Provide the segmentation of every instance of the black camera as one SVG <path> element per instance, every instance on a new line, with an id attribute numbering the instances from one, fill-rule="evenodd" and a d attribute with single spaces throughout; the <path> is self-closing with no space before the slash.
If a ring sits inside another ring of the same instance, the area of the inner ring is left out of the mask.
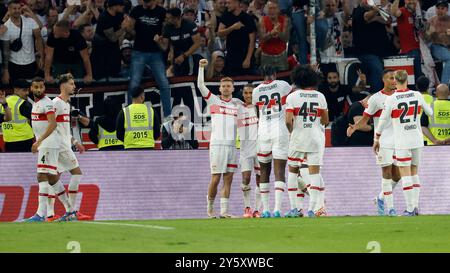
<path id="1" fill-rule="evenodd" d="M 81 113 L 79 109 L 75 109 L 71 111 L 70 114 L 72 117 L 77 117 L 81 115 Z"/>

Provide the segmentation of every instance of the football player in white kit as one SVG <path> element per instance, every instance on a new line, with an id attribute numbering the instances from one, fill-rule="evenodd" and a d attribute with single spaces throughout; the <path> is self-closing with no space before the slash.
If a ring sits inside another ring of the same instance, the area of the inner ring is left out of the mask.
<path id="1" fill-rule="evenodd" d="M 385 215 L 385 203 L 386 203 L 388 215 L 393 216 L 397 215 L 397 214 L 394 208 L 393 190 L 398 183 L 401 177 L 397 166 L 396 165 L 394 145 L 394 134 L 392 124 L 390 121 L 386 121 L 384 134 L 380 139 L 380 149 L 376 157 L 377 164 L 382 167 L 382 176 L 381 191 L 376 198 L 376 202 L 379 215 Z M 383 73 L 383 78 L 384 88 L 369 98 L 368 102 L 368 106 L 365 110 L 361 119 L 353 125 L 349 124 L 347 131 L 347 136 L 351 136 L 355 131 L 366 126 L 371 117 L 374 119 L 374 128 L 377 128 L 381 114 L 384 108 L 386 99 L 394 93 L 396 88 L 395 74 L 395 70 L 386 69 Z"/>
<path id="2" fill-rule="evenodd" d="M 221 190 L 220 209 L 220 218 L 234 218 L 228 211 L 231 186 L 234 172 L 237 168 L 236 155 L 237 150 L 236 147 L 237 119 L 239 106 L 244 102 L 231 96 L 234 90 L 233 79 L 226 77 L 221 79 L 219 90 L 221 94 L 219 97 L 211 93 L 204 83 L 204 70 L 208 63 L 206 59 L 199 60 L 199 69 L 197 85 L 203 97 L 207 102 L 211 116 L 210 160 L 211 176 L 211 181 L 208 188 L 207 203 L 207 211 L 208 217 L 212 218 L 216 217 L 214 210 L 214 201 L 217 194 L 217 188 L 220 182 L 221 177 L 223 176 L 223 186 Z"/>
<path id="3" fill-rule="evenodd" d="M 243 89 L 243 94 L 244 104 L 240 105 L 238 115 L 238 121 L 237 125 L 238 129 L 238 134 L 240 142 L 240 166 L 242 174 L 242 183 L 241 188 L 243 192 L 244 206 L 244 218 L 260 218 L 260 213 L 259 211 L 261 204 L 259 189 L 259 178 L 260 180 L 259 172 L 260 168 L 257 156 L 257 136 L 258 120 L 256 107 L 252 103 L 252 94 L 255 87 L 251 84 L 246 84 Z M 256 175 L 255 205 L 255 209 L 252 213 L 250 202 L 251 190 L 250 184 L 252 171 L 254 171 Z"/>
<path id="4" fill-rule="evenodd" d="M 45 88 L 44 79 L 40 78 L 33 78 L 30 89 L 34 96 L 34 102 L 32 110 L 32 125 L 33 131 L 36 137 L 36 141 L 32 146 L 32 153 L 38 153 L 37 178 L 39 185 L 39 195 L 38 200 L 39 204 L 36 214 L 30 218 L 23 220 L 26 222 L 44 222 L 46 217 L 47 203 L 49 188 L 53 189 L 64 206 L 67 214 L 74 212 L 69 203 L 68 197 L 62 184 L 57 178 L 57 169 L 60 143 L 60 139 L 56 130 L 57 126 L 54 106 L 52 100 L 45 95 Z"/>
<path id="5" fill-rule="evenodd" d="M 70 126 L 70 114 L 71 108 L 70 103 L 70 97 L 74 94 L 76 86 L 72 75 L 69 73 L 60 75 L 58 81 L 60 91 L 60 95 L 52 100 L 55 108 L 57 126 L 57 130 L 60 140 L 60 148 L 58 160 L 58 182 L 62 173 L 69 170 L 71 177 L 68 188 L 68 193 L 70 206 L 75 210 L 76 204 L 76 198 L 80 181 L 82 177 L 82 173 L 77 159 L 72 149 L 72 144 L 76 146 L 80 153 L 85 151 L 85 147 L 72 137 Z M 91 217 L 75 211 L 73 216 L 78 220 L 90 220 Z M 50 197 L 48 206 L 50 209 L 50 213 L 54 211 L 54 203 Z M 67 217 L 67 214 L 60 218 L 60 221 L 66 221 Z"/>
<path id="6" fill-rule="evenodd" d="M 286 126 L 285 119 L 286 98 L 292 89 L 291 85 L 285 81 L 280 80 L 276 80 L 276 69 L 268 64 L 260 68 L 264 77 L 264 82 L 259 85 L 254 89 L 252 103 L 257 106 L 259 115 L 258 132 L 258 159 L 260 163 L 260 191 L 263 208 L 261 218 L 268 218 L 272 216 L 269 209 L 269 198 L 270 186 L 269 181 L 272 159 L 274 160 L 275 188 L 275 205 L 273 213 L 273 217 L 281 217 L 281 207 L 285 186 L 285 171 L 289 145 L 289 133 Z"/>
<path id="7" fill-rule="evenodd" d="M 388 122 L 392 122 L 395 146 L 395 154 L 401 177 L 404 195 L 406 203 L 406 209 L 403 214 L 405 216 L 415 216 L 419 214 L 419 210 L 420 180 L 418 174 L 418 166 L 420 162 L 421 151 L 424 144 L 423 135 L 420 122 L 420 114 L 422 110 L 429 116 L 433 115 L 433 110 L 425 101 L 422 94 L 417 91 L 412 91 L 407 88 L 408 82 L 407 80 L 408 76 L 407 72 L 403 70 L 395 71 L 395 79 L 397 83 L 397 91 L 385 100 L 385 107 L 381 115 L 380 120 L 375 132 L 375 136 L 373 148 L 375 152 L 380 152 L 380 138 L 385 132 L 385 127 Z"/>
<path id="8" fill-rule="evenodd" d="M 323 179 L 320 173 L 320 168 L 323 163 L 323 157 L 325 149 L 325 126 L 329 123 L 329 119 L 326 100 L 324 95 L 316 90 L 320 82 L 320 76 L 310 65 L 303 65 L 295 68 L 292 72 L 292 81 L 298 89 L 292 93 L 287 97 L 286 118 L 286 126 L 291 133 L 288 158 L 289 170 L 288 184 L 291 209 L 286 215 L 286 217 L 298 217 L 297 201 L 299 165 L 307 159 L 309 173 L 301 175 L 310 185 L 309 189 L 310 201 L 308 212 L 308 217 L 313 217 L 325 214 L 323 206 L 324 194 L 325 187 Z"/>

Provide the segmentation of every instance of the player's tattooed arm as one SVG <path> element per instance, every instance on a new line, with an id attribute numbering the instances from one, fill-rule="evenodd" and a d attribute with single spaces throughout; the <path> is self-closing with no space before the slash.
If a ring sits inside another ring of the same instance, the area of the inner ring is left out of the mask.
<path id="1" fill-rule="evenodd" d="M 293 128 L 293 120 L 294 116 L 293 111 L 286 111 L 285 120 L 287 128 L 290 134 L 291 132 L 292 134 Z"/>

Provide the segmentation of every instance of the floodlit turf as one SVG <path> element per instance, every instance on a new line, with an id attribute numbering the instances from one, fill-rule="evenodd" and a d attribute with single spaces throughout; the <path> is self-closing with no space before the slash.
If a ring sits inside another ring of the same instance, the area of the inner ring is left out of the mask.
<path id="1" fill-rule="evenodd" d="M 114 223 L 112 224 L 96 224 L 80 222 L 58 223 L 0 223 L 0 252 L 70 252 L 73 246 L 67 244 L 71 241 L 78 241 L 82 252 L 267 252 L 371 252 L 367 248 L 369 242 L 374 241 L 380 242 L 381 252 L 450 252 L 450 216 L 421 216 L 417 217 L 345 217 L 278 219 L 197 219 L 175 220 L 121 221 L 93 222 L 97 223 Z"/>

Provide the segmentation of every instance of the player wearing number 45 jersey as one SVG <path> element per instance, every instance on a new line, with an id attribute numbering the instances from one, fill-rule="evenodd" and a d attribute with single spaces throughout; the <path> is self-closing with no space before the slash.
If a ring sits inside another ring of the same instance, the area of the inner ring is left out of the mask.
<path id="1" fill-rule="evenodd" d="M 289 152 L 288 161 L 289 167 L 288 188 L 291 210 L 286 216 L 289 217 L 296 217 L 297 209 L 297 199 L 298 185 L 297 178 L 301 164 L 307 159 L 309 174 L 303 174 L 303 179 L 310 185 L 309 189 L 310 201 L 308 212 L 309 218 L 326 214 L 324 207 L 324 182 L 320 172 L 320 167 L 323 163 L 323 157 L 325 149 L 325 127 L 329 122 L 327 103 L 324 95 L 316 90 L 320 82 L 320 76 L 309 66 L 304 65 L 296 68 L 292 71 L 292 81 L 299 90 L 293 92 L 287 97 L 286 118 L 286 124 L 288 129 L 291 134 L 289 146 Z"/>
<path id="2" fill-rule="evenodd" d="M 216 196 L 218 186 L 222 175 L 224 184 L 221 191 L 220 210 L 220 218 L 232 218 L 228 211 L 228 203 L 234 171 L 237 167 L 236 158 L 236 145 L 237 119 L 239 107 L 243 102 L 238 99 L 232 98 L 232 92 L 234 91 L 233 80 L 230 78 L 222 78 L 220 84 L 219 90 L 221 94 L 219 97 L 211 93 L 204 83 L 204 68 L 209 64 L 205 58 L 199 61 L 199 69 L 197 85 L 203 97 L 207 102 L 211 116 L 210 160 L 211 176 L 211 181 L 208 188 L 207 205 L 207 213 L 210 218 L 215 218 L 214 207 L 214 200 Z"/>
<path id="3" fill-rule="evenodd" d="M 393 126 L 394 136 L 395 153 L 402 181 L 403 191 L 407 207 L 404 216 L 411 216 L 418 215 L 420 185 L 420 181 L 418 175 L 418 166 L 420 161 L 421 149 L 424 146 L 423 141 L 423 136 L 420 124 L 420 115 L 422 108 L 427 115 L 432 115 L 433 111 L 425 101 L 421 93 L 416 91 L 408 90 L 407 85 L 407 72 L 403 70 L 395 71 L 395 79 L 397 83 L 397 91 L 385 100 L 385 107 L 381 115 L 379 123 L 376 132 L 373 149 L 378 153 L 380 146 L 380 138 L 384 133 L 387 123 L 391 121 Z"/>
<path id="4" fill-rule="evenodd" d="M 281 217 L 281 207 L 285 186 L 285 168 L 288 155 L 289 135 L 285 122 L 285 107 L 287 95 L 291 92 L 292 88 L 287 82 L 280 80 L 276 80 L 276 69 L 270 65 L 266 65 L 261 68 L 265 81 L 255 88 L 252 95 L 252 104 L 257 106 L 259 115 L 258 132 L 258 158 L 260 165 L 260 191 L 263 208 L 262 218 L 266 218 L 271 217 L 269 206 L 269 194 L 270 190 L 269 179 L 271 171 L 271 165 L 272 159 L 274 159 L 275 187 L 275 205 L 273 213 L 273 217 Z"/>
<path id="5" fill-rule="evenodd" d="M 30 218 L 23 220 L 26 222 L 41 222 L 45 221 L 49 191 L 51 189 L 59 193 L 58 197 L 64 205 L 67 213 L 72 212 L 67 195 L 64 190 L 64 187 L 57 177 L 57 171 L 60 143 L 60 139 L 56 130 L 57 126 L 54 106 L 52 100 L 45 95 L 45 87 L 43 78 L 36 78 L 32 80 L 30 88 L 34 96 L 35 101 L 32 108 L 32 127 L 37 140 L 32 147 L 32 153 L 38 152 L 37 177 L 39 184 L 39 195 L 38 200 L 39 204 L 36 214 Z"/>

